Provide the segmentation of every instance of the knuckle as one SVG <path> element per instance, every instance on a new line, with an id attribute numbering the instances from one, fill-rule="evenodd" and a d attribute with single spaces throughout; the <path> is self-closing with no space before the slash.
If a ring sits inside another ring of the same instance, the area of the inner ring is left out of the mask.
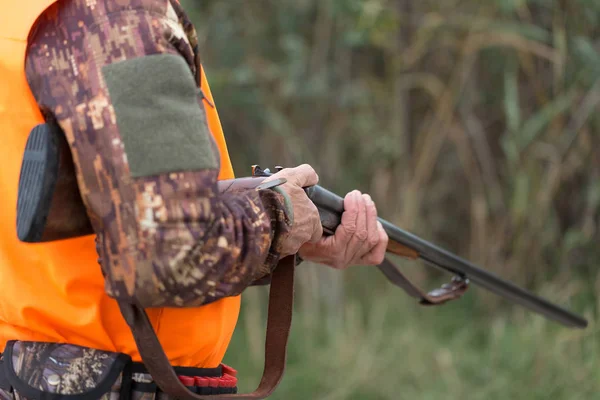
<path id="1" fill-rule="evenodd" d="M 378 245 L 380 240 L 378 236 L 370 236 L 368 240 L 368 245 L 372 248 Z"/>
<path id="2" fill-rule="evenodd" d="M 365 229 L 359 229 L 361 230 L 357 230 L 355 233 L 356 238 L 361 241 L 366 241 L 368 238 L 368 231 Z"/>
<path id="3" fill-rule="evenodd" d="M 342 216 L 342 218 L 354 220 L 358 217 L 359 211 L 357 206 L 351 202 L 349 201 L 346 205 L 346 201 L 344 204 L 344 210 Z"/>
<path id="4" fill-rule="evenodd" d="M 352 220 L 354 221 L 347 222 L 344 224 L 343 225 L 343 226 L 347 233 L 352 234 L 354 234 L 356 231 L 357 230 L 356 221 Z"/>
<path id="5" fill-rule="evenodd" d="M 358 216 L 358 209 L 355 204 L 352 204 L 352 202 L 345 202 L 344 205 L 344 210 L 342 214 L 342 220 L 356 220 Z"/>

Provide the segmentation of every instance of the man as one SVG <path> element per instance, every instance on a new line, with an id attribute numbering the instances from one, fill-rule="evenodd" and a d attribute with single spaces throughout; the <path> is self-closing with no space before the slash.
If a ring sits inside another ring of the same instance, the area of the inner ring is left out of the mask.
<path id="1" fill-rule="evenodd" d="M 139 363 L 141 359 L 130 331 L 120 313 L 115 298 L 144 306 L 172 365 L 204 369 L 219 369 L 239 315 L 240 293 L 253 282 L 270 274 L 282 257 L 292 254 L 339 269 L 358 264 L 378 264 L 383 259 L 388 237 L 378 223 L 376 207 L 369 196 L 354 190 L 345 197 L 342 224 L 335 235 L 324 239 L 316 208 L 301 189 L 319 182 L 316 172 L 308 165 L 283 170 L 272 178 L 285 177 L 288 182 L 275 190 L 221 196 L 217 191 L 217 179 L 232 178 L 233 174 L 218 116 L 200 59 L 194 27 L 176 0 L 25 0 L 25 4 L 8 2 L 0 24 L 0 68 L 7 85 L 0 92 L 0 119 L 6 145 L 0 151 L 6 163 L 0 174 L 0 190 L 7 195 L 0 216 L 0 271 L 4 288 L 0 293 L 0 346 L 20 340 L 5 352 L 26 359 L 27 351 L 35 358 L 56 348 L 38 344 L 72 344 L 84 355 L 87 349 L 126 354 Z M 96 236 L 30 246 L 16 241 L 14 211 L 21 153 L 29 131 L 40 118 L 37 107 L 47 121 L 56 121 L 64 131 L 72 152 L 82 196 Z M 79 375 L 46 375 L 32 367 L 29 383 L 60 394 L 74 393 L 86 378 L 81 356 L 79 370 L 65 360 L 62 369 L 79 371 Z M 24 56 L 26 85 L 20 81 L 19 58 Z M 100 377 L 99 366 L 88 368 Z M 66 377 L 79 376 L 67 385 Z M 27 37 L 27 47 L 18 44 Z"/>

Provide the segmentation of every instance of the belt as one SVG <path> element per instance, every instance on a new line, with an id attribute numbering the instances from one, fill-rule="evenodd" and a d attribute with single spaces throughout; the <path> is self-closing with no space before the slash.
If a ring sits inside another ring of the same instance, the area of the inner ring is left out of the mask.
<path id="1" fill-rule="evenodd" d="M 218 368 L 204 368 L 174 367 L 175 373 L 181 382 L 187 389 L 196 394 L 207 395 L 233 394 L 237 393 L 237 371 L 222 363 Z M 131 372 L 131 392 L 154 393 L 161 393 L 162 391 L 156 384 L 147 370 L 145 366 L 141 363 L 132 363 Z"/>
<path id="2" fill-rule="evenodd" d="M 108 395 L 112 399 L 126 400 L 133 399 L 158 399 L 165 400 L 174 398 L 161 390 L 143 363 L 133 362 L 130 357 L 120 353 L 105 352 L 68 344 L 9 341 L 4 353 L 0 353 L 0 399 L 39 399 L 58 400 L 68 398 L 75 400 L 95 400 Z M 237 371 L 229 366 L 222 364 L 215 368 L 173 367 L 174 372 L 179 381 L 189 392 L 199 395 L 235 395 L 237 391 Z M 89 356 L 86 361 L 84 354 Z"/>

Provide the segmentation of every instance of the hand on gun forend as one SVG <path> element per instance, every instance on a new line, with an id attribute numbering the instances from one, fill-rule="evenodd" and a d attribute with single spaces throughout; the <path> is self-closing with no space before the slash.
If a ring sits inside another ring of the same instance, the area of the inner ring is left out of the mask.
<path id="1" fill-rule="evenodd" d="M 303 259 L 327 265 L 336 269 L 345 269 L 353 265 L 379 265 L 384 259 L 389 238 L 382 225 L 377 219 L 377 210 L 374 202 L 368 194 L 364 194 L 356 190 L 347 194 L 344 199 L 344 211 L 341 221 L 333 236 L 324 237 L 315 243 L 307 243 L 300 248 L 299 254 Z"/>
<path id="2" fill-rule="evenodd" d="M 288 182 L 278 187 L 286 193 L 293 212 L 293 222 L 291 231 L 283 244 L 283 248 L 281 254 L 283 257 L 297 253 L 300 247 L 306 243 L 319 241 L 323 235 L 323 231 L 317 207 L 308 197 L 303 188 L 318 184 L 319 179 L 314 169 L 309 164 L 304 164 L 294 168 L 286 168 L 267 178 L 262 182 L 266 182 L 280 178 L 286 178 Z"/>

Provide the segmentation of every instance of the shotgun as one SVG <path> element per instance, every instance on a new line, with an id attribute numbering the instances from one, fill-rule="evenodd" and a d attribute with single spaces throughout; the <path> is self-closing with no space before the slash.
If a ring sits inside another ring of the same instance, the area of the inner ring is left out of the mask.
<path id="1" fill-rule="evenodd" d="M 17 234 L 21 241 L 33 243 L 52 241 L 94 234 L 80 195 L 69 147 L 58 124 L 49 122 L 35 127 L 31 132 L 26 145 L 20 176 L 17 210 Z M 415 260 L 419 259 L 428 265 L 453 275 L 452 280 L 440 288 L 427 293 L 410 282 L 393 263 L 386 258 L 382 264 L 377 267 L 391 283 L 402 288 L 411 296 L 417 298 L 422 305 L 440 305 L 459 298 L 465 293 L 471 282 L 508 300 L 570 328 L 586 328 L 587 320 L 481 268 L 470 262 L 415 235 L 405 231 L 384 219 L 378 218 L 389 236 L 388 253 Z M 344 210 L 343 198 L 320 186 L 305 187 L 306 194 L 317 207 L 325 235 L 332 235 L 340 222 Z M 268 168 L 264 170 L 254 165 L 250 177 L 219 181 L 218 186 L 221 193 L 249 190 L 262 190 L 286 182 L 282 179 L 264 183 L 265 178 L 273 175 Z"/>

